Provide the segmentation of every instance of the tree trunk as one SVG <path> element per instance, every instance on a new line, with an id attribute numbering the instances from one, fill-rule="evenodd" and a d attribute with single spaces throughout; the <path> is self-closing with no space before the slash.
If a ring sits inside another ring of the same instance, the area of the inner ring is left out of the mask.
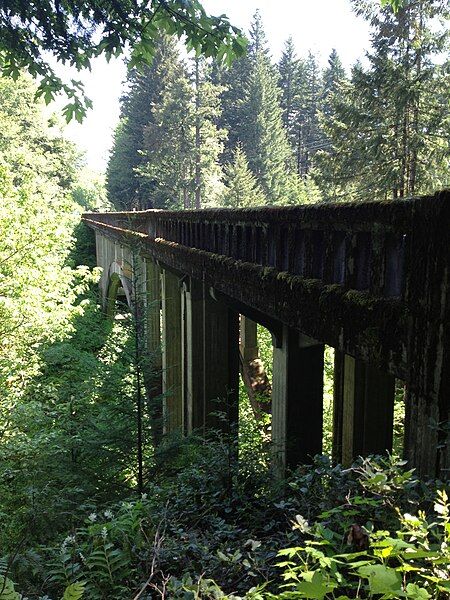
<path id="1" fill-rule="evenodd" d="M 201 206 L 201 138 L 200 99 L 200 92 L 199 87 L 200 83 L 199 68 L 199 59 L 195 57 L 195 108 L 196 112 L 195 119 L 195 208 L 200 210 Z"/>

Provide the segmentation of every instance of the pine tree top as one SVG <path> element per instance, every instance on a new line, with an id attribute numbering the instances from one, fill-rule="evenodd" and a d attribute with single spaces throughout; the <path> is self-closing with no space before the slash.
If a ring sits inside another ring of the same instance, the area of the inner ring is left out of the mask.
<path id="1" fill-rule="evenodd" d="M 233 154 L 233 161 L 225 166 L 225 184 L 226 186 L 223 199 L 224 205 L 233 208 L 255 206 L 265 204 L 263 193 L 249 167 L 248 161 L 241 144 L 238 144 L 235 148 Z"/>

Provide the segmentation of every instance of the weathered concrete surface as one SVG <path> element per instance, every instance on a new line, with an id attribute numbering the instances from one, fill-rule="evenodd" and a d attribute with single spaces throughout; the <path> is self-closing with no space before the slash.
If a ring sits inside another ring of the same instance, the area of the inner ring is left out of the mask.
<path id="1" fill-rule="evenodd" d="M 161 331 L 162 335 L 162 386 L 164 397 L 164 432 L 184 431 L 185 421 L 183 397 L 182 342 L 181 284 L 179 278 L 167 269 L 163 269 L 161 275 L 162 323 Z"/>
<path id="2" fill-rule="evenodd" d="M 294 467 L 299 464 L 311 462 L 314 455 L 322 453 L 323 397 L 323 380 L 324 346 L 318 342 L 284 326 L 282 343 L 279 348 L 274 348 L 272 412 L 272 437 L 275 469 L 280 474 L 284 473 L 285 467 Z"/>

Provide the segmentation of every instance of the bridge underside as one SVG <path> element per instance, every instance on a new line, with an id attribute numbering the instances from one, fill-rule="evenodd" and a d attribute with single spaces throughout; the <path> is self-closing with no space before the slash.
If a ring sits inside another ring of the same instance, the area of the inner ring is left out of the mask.
<path id="1" fill-rule="evenodd" d="M 308 461 L 322 450 L 323 378 L 324 343 L 335 348 L 333 459 L 348 465 L 355 456 L 384 452 L 392 448 L 395 377 L 406 382 L 405 456 L 422 476 L 449 473 L 448 427 L 450 388 L 449 286 L 450 194 L 401 202 L 271 209 L 86 214 L 83 218 L 96 232 L 98 265 L 104 268 L 100 287 L 106 303 L 112 285 L 121 286 L 129 302 L 143 303 L 148 350 L 161 357 L 165 431 L 204 429 L 238 421 L 239 337 L 243 353 L 251 344 L 253 323 L 259 322 L 270 330 L 274 340 L 272 395 L 272 441 L 276 471 Z M 245 322 L 250 336 L 242 335 Z"/>

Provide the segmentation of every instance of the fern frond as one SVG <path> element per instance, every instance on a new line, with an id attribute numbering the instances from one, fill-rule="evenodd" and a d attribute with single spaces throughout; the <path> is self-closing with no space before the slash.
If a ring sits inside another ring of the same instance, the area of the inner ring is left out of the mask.
<path id="1" fill-rule="evenodd" d="M 68 586 L 65 591 L 62 600 L 80 600 L 83 596 L 85 589 L 85 582 L 77 582 Z"/>
<path id="2" fill-rule="evenodd" d="M 0 576 L 0 600 L 21 600 L 22 596 L 17 592 L 15 591 L 15 587 L 13 582 L 8 578 L 3 577 L 5 576 Z"/>

